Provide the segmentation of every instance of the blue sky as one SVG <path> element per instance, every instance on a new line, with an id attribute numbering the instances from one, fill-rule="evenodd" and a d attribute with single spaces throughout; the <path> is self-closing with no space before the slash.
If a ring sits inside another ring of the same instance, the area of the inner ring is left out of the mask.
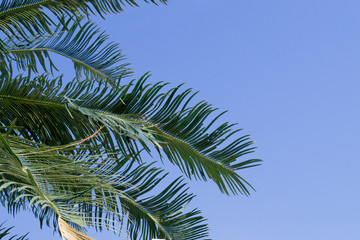
<path id="1" fill-rule="evenodd" d="M 211 229 L 210 237 L 216 240 L 228 239 L 237 240 L 316 240 L 320 239 L 335 240 L 341 239 L 350 240 L 360 239 L 359 225 L 360 197 L 356 187 L 359 183 L 360 153 L 359 149 L 360 123 L 359 105 L 360 75 L 360 2 L 347 0 L 337 1 L 295 1 L 275 0 L 271 1 L 215 0 L 171 0 L 167 6 L 144 5 L 140 8 L 127 8 L 123 14 L 107 16 L 100 24 L 110 35 L 112 40 L 120 43 L 138 77 L 148 71 L 152 72 L 151 82 L 164 81 L 176 84 L 186 82 L 185 87 L 200 91 L 196 100 L 206 100 L 222 110 L 230 110 L 221 120 L 238 123 L 239 127 L 244 128 L 243 133 L 251 135 L 258 149 L 251 157 L 264 159 L 262 167 L 245 170 L 241 173 L 257 190 L 248 198 L 243 196 L 229 197 L 221 194 L 213 184 L 190 182 L 191 191 L 198 195 L 192 203 L 192 207 L 199 207 L 208 218 Z M 38 231 L 38 222 L 31 217 L 19 215 L 15 221 L 18 232 L 31 230 L 32 239 L 61 239 L 57 236 L 49 237 L 49 233 Z M 118 239 L 113 234 L 96 235 L 98 239 Z M 72 65 L 62 58 L 61 66 L 67 71 Z M 174 176 L 180 172 L 170 167 Z"/>

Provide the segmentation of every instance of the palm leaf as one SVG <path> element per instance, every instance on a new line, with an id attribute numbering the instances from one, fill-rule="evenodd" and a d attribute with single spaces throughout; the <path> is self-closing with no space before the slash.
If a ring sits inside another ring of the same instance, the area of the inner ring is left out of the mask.
<path id="1" fill-rule="evenodd" d="M 65 16 L 72 18 L 75 16 L 80 17 L 85 15 L 97 13 L 102 16 L 107 13 L 117 13 L 123 11 L 124 5 L 137 6 L 139 5 L 133 0 L 69 0 L 65 1 L 61 0 L 19 0 L 15 1 L 11 0 L 2 0 L 0 3 L 0 31 L 11 37 L 21 37 L 28 39 L 29 35 L 33 37 L 44 34 L 46 32 L 51 34 L 51 27 L 54 23 L 53 19 L 47 14 L 51 13 L 60 20 Z M 160 3 L 166 3 L 166 0 L 159 0 Z M 156 0 L 151 0 L 152 3 L 158 4 Z M 144 2 L 150 2 L 150 1 L 144 0 Z M 48 10 L 47 12 L 43 10 Z"/>
<path id="2" fill-rule="evenodd" d="M 54 24 L 53 20 L 49 16 L 43 12 L 38 4 L 42 2 L 47 2 L 51 3 L 53 1 L 35 0 L 18 0 L 20 1 L 3 0 L 0 4 L 0 32 L 4 33 L 7 37 L 16 38 L 21 37 L 27 39 L 31 36 L 35 36 L 39 34 L 47 33 L 51 33 L 50 26 Z"/>
<path id="3" fill-rule="evenodd" d="M 20 236 L 15 235 L 11 235 L 11 233 L 10 233 L 13 228 L 14 227 L 4 227 L 4 223 L 1 223 L 0 226 L 0 240 L 28 240 L 27 235 L 29 234 L 27 234 Z"/>
<path id="4" fill-rule="evenodd" d="M 73 61 L 77 76 L 80 77 L 83 72 L 87 78 L 104 79 L 108 79 L 113 82 L 117 80 L 120 76 L 126 76 L 129 72 L 126 63 L 119 64 L 125 59 L 116 43 L 107 43 L 108 36 L 102 32 L 93 24 L 89 22 L 82 25 L 77 22 L 73 23 L 71 20 L 66 22 L 67 28 L 58 26 L 54 34 L 37 38 L 32 41 L 27 43 L 23 40 L 16 41 L 8 39 L 4 41 L 3 51 L 0 52 L 0 57 L 2 61 L 0 69 L 4 74 L 11 71 L 11 64 L 16 63 L 17 69 L 35 72 L 38 73 L 38 62 L 43 69 L 51 71 L 56 68 L 50 57 L 49 52 L 55 53 L 65 57 Z"/>
<path id="5" fill-rule="evenodd" d="M 117 88 L 94 82 L 70 82 L 62 91 L 60 83 L 56 80 L 50 82 L 44 77 L 39 77 L 32 81 L 26 78 L 19 78 L 15 81 L 4 81 L 0 89 L 0 103 L 2 107 L 0 122 L 9 127 L 13 118 L 17 118 L 17 125 L 24 127 L 19 129 L 21 135 L 40 142 L 62 144 L 82 138 L 88 134 L 95 131 L 102 125 L 106 125 L 106 130 L 97 139 L 107 148 L 113 149 L 116 145 L 124 155 L 130 154 L 134 155 L 139 147 L 145 148 L 146 151 L 151 152 L 148 142 L 152 144 L 160 153 L 164 152 L 171 162 L 179 167 L 188 177 L 198 179 L 212 179 L 219 187 L 222 192 L 250 194 L 247 187 L 251 187 L 236 171 L 258 165 L 259 159 L 239 161 L 238 158 L 254 151 L 248 135 L 241 136 L 223 147 L 225 140 L 240 130 L 231 130 L 234 124 L 224 123 L 217 127 L 213 127 L 222 113 L 214 117 L 210 115 L 216 110 L 204 102 L 189 107 L 189 102 L 194 95 L 189 89 L 177 95 L 179 86 L 166 92 L 162 92 L 166 84 L 160 83 L 154 85 L 146 84 L 147 74 L 139 80 Z M 115 142 L 111 136 L 115 136 Z"/>
<path id="6" fill-rule="evenodd" d="M 30 206 L 35 214 L 40 220 L 48 223 L 53 222 L 55 229 L 58 227 L 62 236 L 68 239 L 92 239 L 85 234 L 85 227 L 92 226 L 100 230 L 104 228 L 120 232 L 123 225 L 127 229 L 124 234 L 129 235 L 133 239 L 148 239 L 163 235 L 167 239 L 182 240 L 189 239 L 199 239 L 207 236 L 207 226 L 203 223 L 205 219 L 201 216 L 199 211 L 184 212 L 184 208 L 194 196 L 185 192 L 184 185 L 181 180 L 176 180 L 158 194 L 152 196 L 148 194 L 163 178 L 160 170 L 149 165 L 142 165 L 137 167 L 125 157 L 119 155 L 117 159 L 109 158 L 107 154 L 99 155 L 73 155 L 68 152 L 73 148 L 92 148 L 91 144 L 87 145 L 69 144 L 64 146 L 50 147 L 10 135 L 6 138 L 0 133 L 0 198 L 13 214 L 22 207 Z"/>

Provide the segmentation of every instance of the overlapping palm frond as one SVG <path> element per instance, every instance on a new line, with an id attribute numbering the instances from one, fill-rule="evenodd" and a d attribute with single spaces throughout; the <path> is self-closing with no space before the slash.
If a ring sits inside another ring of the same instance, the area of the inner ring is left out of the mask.
<path id="1" fill-rule="evenodd" d="M 208 103 L 202 102 L 194 106 L 190 106 L 189 102 L 194 95 L 190 89 L 178 94 L 179 86 L 164 93 L 165 82 L 152 85 L 146 83 L 148 76 L 146 75 L 136 82 L 133 81 L 119 88 L 114 88 L 108 85 L 94 82 L 71 82 L 62 89 L 59 80 L 49 81 L 43 75 L 33 80 L 19 77 L 16 81 L 4 81 L 0 89 L 0 102 L 1 110 L 0 122 L 4 125 L 10 125 L 12 120 L 17 118 L 21 135 L 34 140 L 49 144 L 64 144 L 80 138 L 84 138 L 89 132 L 93 132 L 101 126 L 106 124 L 106 129 L 99 139 L 106 148 L 112 149 L 117 146 L 124 155 L 136 153 L 139 146 L 150 152 L 149 141 L 161 153 L 165 154 L 172 163 L 178 166 L 188 177 L 198 179 L 212 179 L 219 187 L 222 192 L 250 194 L 247 187 L 251 187 L 236 171 L 258 165 L 260 160 L 252 159 L 241 161 L 237 159 L 253 151 L 252 142 L 247 134 L 238 138 L 228 145 L 222 146 L 225 140 L 237 132 L 232 130 L 233 124 L 225 123 L 213 127 L 220 116 L 210 117 L 215 110 Z M 111 136 L 115 136 L 115 142 Z"/>
<path id="2" fill-rule="evenodd" d="M 79 21 L 90 14 L 98 14 L 102 16 L 107 13 L 117 13 L 123 11 L 124 6 L 128 5 L 133 6 L 138 6 L 137 1 L 131 0 L 69 0 L 65 1 L 59 0 L 21 0 L 17 1 L 9 0 L 0 0 L 0 63 L 0 74 L 10 76 L 13 71 L 11 63 L 16 63 L 18 70 L 25 70 L 29 72 L 38 72 L 37 64 L 41 65 L 47 72 L 46 64 L 49 64 L 50 70 L 56 68 L 47 52 L 55 52 L 71 59 L 74 63 L 77 74 L 83 71 L 91 77 L 113 81 L 121 75 L 128 73 L 124 63 L 119 63 L 123 58 L 117 45 L 112 43 L 108 44 L 104 42 L 108 37 L 104 34 L 98 34 L 98 36 L 94 36 L 99 30 L 92 24 L 85 24 L 84 26 L 76 27 Z M 165 0 L 143 0 L 147 3 L 151 2 L 155 4 L 168 2 Z M 76 22 L 73 26 L 69 26 L 69 22 Z"/>
<path id="3" fill-rule="evenodd" d="M 11 229 L 12 231 L 13 227 L 5 227 L 3 222 L 2 224 L 1 222 L 0 227 L 0 240 L 28 240 L 27 235 L 27 234 L 20 236 L 11 234 Z"/>
<path id="4" fill-rule="evenodd" d="M 185 184 L 179 179 L 174 181 L 157 195 L 149 195 L 164 177 L 161 170 L 150 165 L 152 164 L 136 166 L 125 156 L 117 155 L 117 160 L 105 153 L 94 155 L 89 154 L 81 155 L 68 154 L 75 148 L 91 149 L 92 145 L 77 142 L 62 146 L 50 147 L 7 134 L 0 134 L 0 202 L 7 207 L 9 211 L 14 213 L 21 207 L 30 206 L 39 219 L 48 223 L 53 222 L 55 229 L 58 228 L 62 236 L 68 239 L 92 239 L 85 234 L 85 227 L 94 227 L 100 230 L 104 228 L 120 232 L 134 239 L 149 239 L 159 237 L 176 240 L 185 240 L 200 239 L 207 236 L 208 228 L 198 210 L 184 211 L 185 207 L 194 196 L 186 193 Z"/>
<path id="5" fill-rule="evenodd" d="M 0 31 L 8 37 L 16 39 L 20 37 L 26 39 L 40 35 L 46 33 L 51 33 L 51 26 L 55 24 L 52 19 L 48 15 L 42 11 L 40 6 L 41 2 L 47 2 L 51 3 L 53 1 L 35 0 L 21 0 L 17 1 L 5 0 L 0 1 Z"/>
<path id="6" fill-rule="evenodd" d="M 87 79 L 94 78 L 98 80 L 109 79 L 112 83 L 121 76 L 129 74 L 128 64 L 122 62 L 124 58 L 117 44 L 111 42 L 107 43 L 108 36 L 102 32 L 93 24 L 88 22 L 81 26 L 80 23 L 69 20 L 65 24 L 68 28 L 58 26 L 56 31 L 51 35 L 40 37 L 28 43 L 24 41 L 20 41 L 5 39 L 4 50 L 0 52 L 0 56 L 2 63 L 0 66 L 0 70 L 4 75 L 11 72 L 12 64 L 16 64 L 18 70 L 32 71 L 37 73 L 39 67 L 36 65 L 41 65 L 43 69 L 52 71 L 56 67 L 49 56 L 49 51 L 63 56 L 73 61 L 77 77 L 84 73 Z"/>

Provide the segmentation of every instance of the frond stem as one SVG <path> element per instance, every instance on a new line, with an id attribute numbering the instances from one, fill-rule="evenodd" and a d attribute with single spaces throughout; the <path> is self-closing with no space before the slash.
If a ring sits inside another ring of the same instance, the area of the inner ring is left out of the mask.
<path id="1" fill-rule="evenodd" d="M 30 152 L 28 153 L 16 154 L 19 156 L 23 156 L 32 155 L 40 153 L 48 152 L 51 151 L 60 150 L 73 146 L 78 145 L 90 139 L 98 134 L 106 125 L 103 125 L 95 132 L 91 135 L 84 139 L 78 142 L 73 143 L 68 145 L 64 145 L 62 146 L 49 149 L 41 151 Z"/>
<path id="2" fill-rule="evenodd" d="M 13 53 L 31 52 L 35 52 L 48 51 L 58 54 L 67 58 L 75 62 L 85 66 L 90 69 L 91 69 L 92 72 L 94 72 L 99 75 L 105 77 L 105 78 L 113 80 L 111 77 L 98 70 L 87 64 L 79 60 L 68 55 L 53 49 L 47 48 L 38 48 L 34 49 L 21 49 L 1 51 L 0 50 L 0 54 Z"/>

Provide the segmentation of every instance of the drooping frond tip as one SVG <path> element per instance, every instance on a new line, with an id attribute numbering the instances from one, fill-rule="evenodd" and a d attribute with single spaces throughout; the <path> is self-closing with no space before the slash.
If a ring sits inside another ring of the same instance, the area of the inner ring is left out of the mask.
<path id="1" fill-rule="evenodd" d="M 4 224 L 5 224 L 4 222 L 0 224 L 0 239 L 5 240 L 28 240 L 27 236 L 28 234 L 28 233 L 24 235 L 20 236 L 16 235 L 12 235 L 11 232 L 11 230 L 15 227 L 5 227 Z"/>

